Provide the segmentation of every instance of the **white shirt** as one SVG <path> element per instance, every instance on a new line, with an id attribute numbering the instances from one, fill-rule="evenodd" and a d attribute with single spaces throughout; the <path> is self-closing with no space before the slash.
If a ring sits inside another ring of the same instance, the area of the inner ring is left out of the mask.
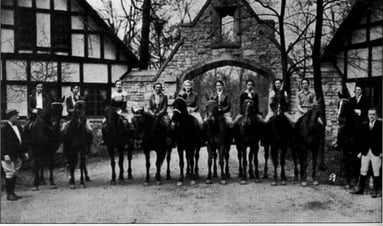
<path id="1" fill-rule="evenodd" d="M 372 129 L 374 125 L 376 120 L 373 121 L 369 123 L 370 130 L 372 130 Z"/>
<path id="2" fill-rule="evenodd" d="M 40 93 L 41 94 L 36 93 L 36 109 L 43 109 L 43 101 L 42 94 Z"/>
<path id="3" fill-rule="evenodd" d="M 19 130 L 17 126 L 12 124 L 9 120 L 7 122 L 10 124 L 19 140 L 20 144 L 21 142 L 21 138 Z"/>
<path id="4" fill-rule="evenodd" d="M 123 90 L 120 92 L 118 92 L 116 91 L 112 93 L 112 99 L 115 101 L 125 101 L 125 99 L 127 95 L 127 93 Z"/>

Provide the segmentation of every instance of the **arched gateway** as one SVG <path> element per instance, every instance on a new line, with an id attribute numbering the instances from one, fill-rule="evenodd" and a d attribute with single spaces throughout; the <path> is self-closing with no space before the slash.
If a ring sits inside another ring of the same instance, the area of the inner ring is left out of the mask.
<path id="1" fill-rule="evenodd" d="M 125 82 L 128 87 L 129 91 L 134 93 L 131 99 L 131 105 L 135 102 L 142 103 L 146 98 L 147 93 L 151 91 L 151 84 L 156 81 L 161 82 L 165 85 L 165 92 L 171 100 L 178 91 L 182 83 L 186 79 L 191 79 L 211 69 L 229 65 L 251 70 L 267 78 L 270 83 L 273 78 L 281 78 L 281 72 L 280 53 L 279 46 L 274 36 L 274 30 L 269 26 L 275 23 L 270 20 L 261 20 L 256 14 L 247 1 L 243 0 L 207 0 L 205 4 L 194 20 L 188 24 L 182 24 L 180 27 L 180 39 L 163 66 L 157 71 L 143 71 L 131 72 L 124 77 Z"/>

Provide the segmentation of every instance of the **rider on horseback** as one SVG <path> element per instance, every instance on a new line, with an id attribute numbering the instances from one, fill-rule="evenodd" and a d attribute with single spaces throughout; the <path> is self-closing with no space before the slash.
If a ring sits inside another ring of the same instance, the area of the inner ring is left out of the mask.
<path id="1" fill-rule="evenodd" d="M 259 112 L 258 99 L 258 95 L 255 91 L 254 89 L 255 83 L 252 79 L 248 79 L 246 82 L 246 89 L 240 96 L 240 112 L 236 117 L 234 121 L 234 124 L 240 120 L 243 116 L 245 112 L 244 111 L 243 105 L 246 99 L 247 100 L 253 100 L 254 112 L 260 120 L 261 118 L 261 113 Z"/>
<path id="2" fill-rule="evenodd" d="M 231 128 L 233 127 L 233 120 L 231 116 L 230 109 L 231 107 L 229 95 L 224 91 L 224 85 L 223 81 L 219 80 L 217 80 L 215 84 L 216 86 L 216 92 L 212 94 L 212 96 L 208 99 L 213 100 L 214 100 L 217 102 L 218 106 L 218 111 L 223 114 L 223 115 L 228 126 Z"/>
<path id="3" fill-rule="evenodd" d="M 37 116 L 41 116 L 42 111 L 43 111 L 47 114 L 44 114 L 44 120 L 49 120 L 49 110 L 51 105 L 51 101 L 49 97 L 44 93 L 43 92 L 43 83 L 39 82 L 36 86 L 36 92 L 30 95 L 29 98 L 29 103 L 28 108 L 30 119 L 25 128 L 28 130 L 33 126 L 36 120 Z"/>
<path id="4" fill-rule="evenodd" d="M 120 80 L 115 81 L 116 91 L 112 93 L 111 101 L 112 107 L 114 107 L 115 108 L 117 113 L 120 114 L 126 111 L 127 98 L 127 94 L 122 88 L 122 81 Z"/>
<path id="5" fill-rule="evenodd" d="M 288 109 L 288 102 L 289 104 L 287 92 L 283 89 L 283 81 L 280 79 L 275 79 L 273 82 L 272 92 L 271 90 L 269 98 L 270 107 L 271 111 L 268 112 L 270 113 L 266 116 L 265 121 L 267 122 L 277 114 L 278 107 L 280 108 L 279 110 L 284 113 L 285 116 L 290 119 L 291 117 L 287 114 L 286 110 Z"/>
<path id="6" fill-rule="evenodd" d="M 167 112 L 168 100 L 167 96 L 162 93 L 163 88 L 161 83 L 158 82 L 153 85 L 153 88 L 156 92 L 152 94 L 149 99 L 149 107 L 148 112 L 151 116 L 155 117 L 158 121 L 160 123 L 166 127 L 168 138 L 170 135 L 170 118 Z M 167 140 L 168 143 L 171 140 Z"/>
<path id="7" fill-rule="evenodd" d="M 192 90 L 192 81 L 190 80 L 185 80 L 183 84 L 183 94 L 181 94 L 186 104 L 187 108 L 189 114 L 196 118 L 200 126 L 202 126 L 203 123 L 201 115 L 199 111 L 199 105 L 198 107 L 199 101 L 199 97 L 197 93 Z"/>

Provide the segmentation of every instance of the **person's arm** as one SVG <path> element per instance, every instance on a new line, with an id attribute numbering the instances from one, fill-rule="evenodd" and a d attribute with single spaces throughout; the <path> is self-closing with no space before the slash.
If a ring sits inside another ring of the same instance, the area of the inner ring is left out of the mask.
<path id="1" fill-rule="evenodd" d="M 153 95 L 151 95 L 149 99 L 149 104 L 148 113 L 152 115 L 156 115 L 155 114 L 153 110 L 154 106 L 153 99 Z"/>
<path id="2" fill-rule="evenodd" d="M 163 100 L 161 104 L 161 108 L 158 113 L 158 116 L 162 116 L 163 115 L 167 112 L 168 100 L 166 95 L 163 95 Z"/>
<path id="3" fill-rule="evenodd" d="M 222 108 L 222 112 L 224 113 L 229 112 L 231 106 L 229 97 L 226 93 L 225 97 L 225 101 L 223 102 L 225 106 Z"/>
<path id="4" fill-rule="evenodd" d="M 300 91 L 297 95 L 297 100 L 298 106 L 297 107 L 299 112 L 303 114 L 304 113 L 305 113 L 304 109 L 302 107 L 301 95 L 299 94 L 301 94 Z"/>
<path id="5" fill-rule="evenodd" d="M 11 161 L 10 156 L 9 144 L 9 140 L 7 136 L 8 136 L 9 130 L 6 128 L 11 126 L 4 124 L 8 122 L 0 122 L 2 123 L 1 128 L 1 159 L 7 161 Z"/>

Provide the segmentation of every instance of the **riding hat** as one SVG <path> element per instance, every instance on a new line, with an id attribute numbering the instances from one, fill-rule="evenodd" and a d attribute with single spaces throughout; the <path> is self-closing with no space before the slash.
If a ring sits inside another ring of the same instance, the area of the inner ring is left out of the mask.
<path id="1" fill-rule="evenodd" d="M 15 115 L 19 113 L 16 109 L 8 109 L 5 111 L 5 115 L 6 119 L 10 119 L 13 115 Z"/>

